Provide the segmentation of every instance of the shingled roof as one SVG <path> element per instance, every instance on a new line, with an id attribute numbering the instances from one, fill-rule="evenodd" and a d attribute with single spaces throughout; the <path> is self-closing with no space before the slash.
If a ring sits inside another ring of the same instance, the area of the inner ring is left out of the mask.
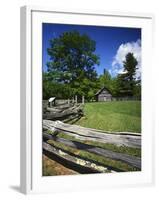
<path id="1" fill-rule="evenodd" d="M 95 95 L 95 96 L 99 94 L 105 89 L 106 90 L 111 94 L 110 90 L 106 87 L 105 86 L 103 87 L 99 90 L 97 92 Z"/>

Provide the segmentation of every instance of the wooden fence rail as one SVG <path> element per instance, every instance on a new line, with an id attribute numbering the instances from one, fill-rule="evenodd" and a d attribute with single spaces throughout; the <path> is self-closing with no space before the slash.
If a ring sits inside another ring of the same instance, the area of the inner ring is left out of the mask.
<path id="1" fill-rule="evenodd" d="M 103 173 L 108 171 L 107 167 L 101 166 L 95 163 L 81 159 L 81 158 L 73 156 L 67 153 L 60 150 L 61 149 L 56 148 L 49 144 L 45 142 L 43 142 L 43 151 L 45 155 L 46 155 L 50 158 L 56 160 L 67 167 L 76 171 L 80 173 Z"/>
<path id="2" fill-rule="evenodd" d="M 141 159 L 137 157 L 128 155 L 126 154 L 119 153 L 104 149 L 91 145 L 85 144 L 81 142 L 67 140 L 67 139 L 55 137 L 51 135 L 44 133 L 43 132 L 43 136 L 44 140 L 51 139 L 49 140 L 54 140 L 68 146 L 81 150 L 85 150 L 91 153 L 94 153 L 100 155 L 104 157 L 114 159 L 112 160 L 117 160 L 122 161 L 135 167 L 139 169 L 141 168 Z"/>
<path id="3" fill-rule="evenodd" d="M 110 143 L 114 144 L 118 146 L 126 146 L 136 148 L 141 148 L 141 135 L 140 135 L 137 133 L 133 133 L 127 132 L 129 133 L 123 132 L 116 133 L 118 132 L 111 132 L 113 133 L 103 131 L 103 133 L 101 130 L 99 131 L 95 129 L 87 128 L 76 125 L 72 125 L 64 123 L 60 121 L 43 120 L 43 129 L 46 130 L 50 130 L 53 132 L 62 132 L 71 136 L 73 136 L 81 140 L 87 140 L 105 143 Z"/>
<path id="4" fill-rule="evenodd" d="M 51 145 L 47 141 L 53 141 L 68 147 L 78 150 L 82 150 L 95 155 L 100 156 L 106 159 L 110 159 L 119 162 L 125 163 L 139 170 L 141 169 L 141 158 L 124 153 L 112 151 L 112 150 L 96 146 L 93 142 L 97 142 L 101 144 L 111 144 L 115 145 L 119 147 L 122 146 L 130 148 L 136 148 L 141 149 L 141 136 L 139 133 L 123 132 L 109 132 L 88 128 L 82 127 L 80 126 L 67 124 L 60 121 L 43 120 L 43 149 L 44 153 L 46 153 L 50 156 L 58 158 L 59 161 L 61 161 L 72 168 L 76 168 L 75 170 L 81 173 L 86 172 L 90 173 L 103 172 L 112 171 L 110 172 L 119 171 L 123 171 L 114 166 L 110 167 L 111 166 L 89 159 L 85 159 L 82 157 L 73 154 L 57 146 Z M 69 139 L 58 137 L 59 132 L 70 136 Z M 86 140 L 93 143 L 90 144 L 85 144 Z M 71 139 L 73 136 L 76 140 Z"/>
<path id="5" fill-rule="evenodd" d="M 60 106 L 51 108 L 47 107 L 45 111 L 44 113 L 43 111 L 43 119 L 56 120 L 62 120 L 60 121 L 71 120 L 77 118 L 81 118 L 79 117 L 83 116 L 83 105 L 81 104 L 78 104 L 70 106 L 68 105 Z"/>

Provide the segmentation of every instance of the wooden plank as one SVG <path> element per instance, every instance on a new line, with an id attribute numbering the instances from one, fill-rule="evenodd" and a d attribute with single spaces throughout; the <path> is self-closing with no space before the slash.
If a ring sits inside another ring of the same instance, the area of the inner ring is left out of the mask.
<path id="1" fill-rule="evenodd" d="M 54 159 L 56 160 L 60 163 L 64 164 L 63 165 L 68 167 L 74 170 L 79 172 L 80 173 L 101 173 L 108 172 L 108 169 L 106 167 L 102 166 L 100 166 L 92 162 L 79 158 L 70 155 L 65 152 L 62 151 L 45 142 L 43 142 L 43 153 L 51 158 L 53 157 L 53 161 Z"/>
<path id="2" fill-rule="evenodd" d="M 125 154 L 119 153 L 104 149 L 91 145 L 90 145 L 75 141 L 67 140 L 63 138 L 60 138 L 54 137 L 51 135 L 44 133 L 43 134 L 44 141 L 45 140 L 51 139 L 66 145 L 77 149 L 88 151 L 88 152 L 97 154 L 107 158 L 112 158 L 110 159 L 121 161 L 126 163 L 130 165 L 139 169 L 141 169 L 141 158 L 133 156 L 132 156 Z"/>
<path id="3" fill-rule="evenodd" d="M 62 132 L 67 134 L 72 135 L 77 138 L 83 140 L 95 141 L 105 143 L 110 143 L 114 144 L 118 146 L 126 146 L 138 148 L 141 148 L 141 136 L 139 135 L 132 135 L 128 133 L 127 135 L 125 134 L 122 135 L 121 133 L 117 134 L 117 131 L 115 134 L 104 132 L 99 132 L 98 130 L 94 129 L 87 128 L 76 125 L 72 125 L 64 123 L 60 121 L 57 121 L 43 120 L 43 128 L 46 130 L 51 130 L 52 132 L 56 131 L 57 132 Z"/>

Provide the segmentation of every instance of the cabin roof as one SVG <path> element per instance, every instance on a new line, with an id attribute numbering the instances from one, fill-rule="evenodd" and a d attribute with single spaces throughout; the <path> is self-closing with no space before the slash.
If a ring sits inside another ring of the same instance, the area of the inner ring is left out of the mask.
<path id="1" fill-rule="evenodd" d="M 110 90 L 104 86 L 104 88 L 103 86 L 100 90 L 99 89 L 95 95 L 96 96 L 100 94 L 104 89 L 106 90 L 111 94 Z"/>

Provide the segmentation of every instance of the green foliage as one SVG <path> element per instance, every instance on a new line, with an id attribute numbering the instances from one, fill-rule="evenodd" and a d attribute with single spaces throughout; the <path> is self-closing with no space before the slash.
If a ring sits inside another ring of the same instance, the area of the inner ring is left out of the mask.
<path id="1" fill-rule="evenodd" d="M 99 59 L 98 56 L 93 53 L 95 50 L 95 42 L 88 37 L 90 36 L 84 35 L 80 35 L 78 31 L 73 31 L 71 32 L 65 32 L 58 38 L 54 39 L 50 41 L 50 48 L 48 49 L 48 53 L 50 56 L 52 61 L 48 63 L 48 67 L 49 71 L 53 71 L 64 72 L 60 74 L 59 82 L 60 81 L 66 83 L 70 82 L 73 86 L 74 81 L 78 82 L 84 78 L 92 79 L 96 78 L 96 73 L 94 69 L 94 65 L 99 63 Z"/>
<path id="2" fill-rule="evenodd" d="M 137 81 L 135 86 L 134 87 L 133 92 L 134 96 L 138 98 L 139 99 L 141 99 L 141 81 L 139 81 L 141 80 Z"/>
<path id="3" fill-rule="evenodd" d="M 81 35 L 78 31 L 72 31 L 70 32 L 66 32 L 62 33 L 59 37 L 50 40 L 50 48 L 48 48 L 48 52 L 51 61 L 47 63 L 48 71 L 47 75 L 45 75 L 46 81 L 44 79 L 43 83 L 44 87 L 43 88 L 44 98 L 52 96 L 54 94 L 59 97 L 61 91 L 62 98 L 69 97 L 75 95 L 81 96 L 84 95 L 86 99 L 91 100 L 95 87 L 96 89 L 97 74 L 95 70 L 95 65 L 99 65 L 99 57 L 94 53 L 96 48 L 95 42 L 89 36 L 85 34 Z M 92 91 L 88 90 L 93 87 Z"/>
<path id="4" fill-rule="evenodd" d="M 115 76 L 114 78 L 110 76 L 112 75 L 105 69 L 104 68 L 104 72 L 103 74 L 99 76 L 99 83 L 98 85 L 99 89 L 105 86 L 108 90 L 109 88 L 109 90 L 113 96 L 117 96 L 118 94 L 118 80 Z"/>
<path id="5" fill-rule="evenodd" d="M 123 74 L 119 74 L 117 78 L 117 87 L 119 94 L 119 96 L 133 96 L 134 94 L 134 89 L 136 85 L 135 75 L 136 73 L 136 69 L 137 69 L 136 67 L 138 63 L 136 59 L 134 57 L 133 53 L 128 53 L 126 56 L 126 58 L 124 62 L 123 63 L 124 68 L 124 72 Z"/>
<path id="6" fill-rule="evenodd" d="M 124 66 L 124 70 L 127 71 L 127 78 L 129 81 L 133 81 L 134 80 L 134 76 L 136 72 L 136 67 L 138 63 L 133 54 L 134 53 L 128 53 L 126 56 L 126 60 L 123 62 Z"/>
<path id="7" fill-rule="evenodd" d="M 111 76 L 109 72 L 105 69 L 104 68 L 104 72 L 102 76 L 101 74 L 99 78 L 100 84 L 101 85 L 99 86 L 104 87 L 104 86 L 110 89 L 111 85 Z"/>
<path id="8" fill-rule="evenodd" d="M 113 96 L 113 97 L 117 97 L 119 93 L 118 90 L 118 81 L 117 77 L 115 77 L 111 79 L 111 81 L 110 90 Z"/>
<path id="9" fill-rule="evenodd" d="M 50 78 L 50 74 L 48 73 L 44 73 L 43 76 L 43 99 L 48 99 L 53 96 L 55 96 L 57 98 L 61 99 L 65 98 L 69 98 L 73 96 L 74 92 L 74 90 L 70 87 L 68 86 L 70 85 L 60 83 L 53 81 L 49 80 Z"/>

